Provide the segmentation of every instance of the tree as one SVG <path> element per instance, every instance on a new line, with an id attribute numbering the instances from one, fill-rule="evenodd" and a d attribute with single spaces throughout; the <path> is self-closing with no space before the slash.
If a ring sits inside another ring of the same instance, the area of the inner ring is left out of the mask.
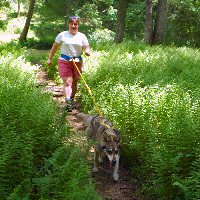
<path id="1" fill-rule="evenodd" d="M 35 2 L 35 0 L 30 0 L 29 8 L 27 16 L 25 25 L 19 39 L 20 42 L 25 41 L 26 41 L 27 36 L 30 25 L 30 24 L 33 14 Z"/>
<path id="2" fill-rule="evenodd" d="M 153 42 L 153 0 L 146 0 L 146 31 L 145 40 L 148 44 L 152 44 Z"/>
<path id="3" fill-rule="evenodd" d="M 187 45 L 196 47 L 200 47 L 200 17 L 200 1 L 198 0 L 189 0 L 185 1 L 177 0 L 172 0 L 174 1 L 169 1 L 168 12 L 167 36 L 167 42 L 169 43 L 173 43 L 179 45 Z"/>
<path id="4" fill-rule="evenodd" d="M 125 27 L 126 12 L 127 6 L 127 0 L 119 0 L 119 5 L 117 15 L 117 24 L 115 38 L 115 42 L 118 43 L 122 42 L 124 37 Z"/>
<path id="5" fill-rule="evenodd" d="M 154 34 L 154 43 L 159 44 L 163 42 L 165 34 L 167 18 L 167 0 L 159 0 L 158 3 L 158 10 L 157 14 L 155 27 Z"/>
<path id="6" fill-rule="evenodd" d="M 159 0 L 158 3 L 158 9 L 157 9 L 155 22 L 153 24 L 153 11 L 154 5 L 153 0 L 146 0 L 146 35 L 145 39 L 146 43 L 151 44 L 161 44 L 164 40 L 165 33 L 166 29 L 167 17 L 167 0 Z"/>
<path id="7" fill-rule="evenodd" d="M 20 7 L 21 9 L 20 4 L 20 0 L 17 1 L 18 5 L 18 15 L 16 16 L 20 17 L 20 9 L 21 11 Z"/>

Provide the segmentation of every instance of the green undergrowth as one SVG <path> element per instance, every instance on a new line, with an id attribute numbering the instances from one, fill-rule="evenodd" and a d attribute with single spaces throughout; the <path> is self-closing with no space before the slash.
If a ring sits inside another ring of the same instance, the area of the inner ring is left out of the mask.
<path id="1" fill-rule="evenodd" d="M 21 47 L 16 43 L 12 43 L 0 47 L 0 112 L 0 153 L 0 199 L 11 199 L 9 200 L 24 199 L 44 200 L 51 199 L 65 199 L 69 200 L 84 199 L 100 199 L 99 195 L 95 192 L 93 181 L 91 177 L 90 164 L 87 159 L 87 153 L 83 152 L 79 144 L 73 144 L 70 139 L 71 135 L 69 128 L 66 126 L 65 115 L 60 109 L 58 105 L 53 101 L 51 95 L 43 92 L 43 88 L 34 87 L 35 77 L 32 69 L 38 68 L 25 60 L 26 49 Z"/>
<path id="2" fill-rule="evenodd" d="M 106 117 L 113 121 L 120 130 L 123 136 L 121 162 L 132 168 L 132 179 L 140 182 L 141 196 L 144 192 L 146 199 L 179 200 L 197 200 L 200 196 L 199 146 L 200 136 L 199 130 L 200 118 L 200 104 L 199 100 L 200 92 L 200 50 L 183 47 L 147 46 L 142 43 L 127 41 L 117 45 L 111 42 L 94 44 L 92 50 L 92 55 L 84 59 L 84 70 L 83 75 L 101 109 Z M 6 131 L 4 118 L 11 121 L 11 114 L 6 114 L 7 108 L 12 114 L 12 119 L 18 120 L 22 117 L 29 122 L 12 123 L 13 134 L 27 125 L 32 125 L 30 130 L 31 134 L 22 134 L 29 138 L 25 141 L 45 141 L 46 138 L 39 140 L 38 128 L 34 131 L 33 121 L 44 125 L 42 130 L 50 135 L 49 146 L 41 148 L 40 153 L 45 155 L 43 160 L 35 158 L 35 154 L 30 160 L 26 173 L 14 174 L 13 180 L 17 180 L 9 188 L 8 196 L 17 195 L 22 191 L 28 191 L 21 194 L 38 199 L 79 199 L 82 190 L 82 199 L 98 199 L 99 197 L 94 191 L 94 186 L 90 177 L 90 169 L 86 160 L 87 155 L 80 148 L 66 140 L 70 135 L 68 129 L 61 125 L 60 115 L 55 115 L 56 106 L 45 99 L 45 105 L 40 102 L 44 107 L 50 104 L 46 112 L 50 112 L 52 105 L 54 112 L 49 119 L 43 118 L 45 111 L 39 116 L 33 114 L 34 120 L 29 119 L 26 115 L 21 114 L 27 111 L 40 113 L 39 108 L 30 108 L 36 101 L 36 95 L 39 99 L 47 98 L 32 86 L 32 78 L 28 76 L 26 71 L 26 78 L 21 79 L 30 87 L 20 87 L 21 83 L 16 77 L 23 77 L 20 73 L 12 75 L 8 79 L 2 78 L 1 82 L 3 86 L 0 91 L 9 90 L 13 91 L 3 95 L 14 104 L 3 103 L 4 114 L 0 122 Z M 8 136 L 9 140 L 1 139 L 1 146 L 7 154 L 3 153 L 0 166 L 0 177 L 8 186 L 7 168 L 14 166 L 27 166 L 27 163 L 23 163 L 24 159 L 21 159 L 22 164 L 17 162 L 13 164 L 9 159 L 26 153 L 24 149 L 17 154 L 13 154 L 14 150 L 9 146 L 4 148 L 3 144 L 10 140 L 15 142 L 15 137 L 9 132 Z M 17 52 L 24 53 L 22 48 L 17 49 L 12 45 L 7 47 L 11 52 L 14 47 L 13 55 L 8 53 L 2 57 L 1 65 L 9 70 L 8 66 L 22 66 L 23 57 L 17 56 Z M 84 111 L 93 114 L 97 113 L 93 101 L 88 92 L 83 81 L 80 81 L 79 90 L 82 96 L 82 104 Z M 58 52 L 55 57 L 53 68 L 45 68 L 58 81 L 57 65 Z M 32 152 L 32 146 L 28 145 L 29 156 L 34 152 L 38 153 L 37 148 Z M 29 54 L 28 60 L 33 63 L 38 60 Z M 16 143 L 17 149 L 24 145 L 24 140 Z M 26 95 L 25 91 L 34 92 L 34 97 Z M 58 146 L 54 139 L 56 132 L 57 141 L 62 141 Z M 47 55 L 41 56 L 39 53 L 40 60 L 45 60 Z M 1 70 L 1 77 L 5 75 L 5 70 Z M 27 100 L 21 100 L 21 104 L 17 95 Z M 52 115 L 60 118 L 58 122 Z M 41 163 L 35 167 L 35 161 Z M 15 84 L 8 83 L 13 79 Z M 20 105 L 27 106 L 21 109 Z M 20 177 L 26 177 L 21 181 Z M 82 182 L 85 176 L 86 182 Z M 6 188 L 1 187 L 2 192 Z M 9 73 L 13 72 L 13 67 Z"/>
<path id="3" fill-rule="evenodd" d="M 105 116 L 110 118 L 117 126 L 120 130 L 123 137 L 122 154 L 122 160 L 132 165 L 133 179 L 137 177 L 141 180 L 147 180 L 141 186 L 146 195 L 148 193 L 151 200 L 156 198 L 169 200 L 188 199 L 199 199 L 200 195 L 199 189 L 200 185 L 199 158 L 200 142 L 200 103 L 199 99 L 200 95 L 200 53 L 198 49 L 193 49 L 184 47 L 146 46 L 145 44 L 132 42 L 128 41 L 118 45 L 111 43 L 96 45 L 91 57 L 85 60 L 85 67 L 84 76 Z M 81 82 L 80 88 L 82 95 L 82 102 L 85 112 L 93 113 L 97 113 L 95 106 L 83 82 Z"/>
<path id="4" fill-rule="evenodd" d="M 140 181 L 141 194 L 144 193 L 147 199 L 151 199 L 176 200 L 180 199 L 193 200 L 199 199 L 200 195 L 199 190 L 200 185 L 199 172 L 199 166 L 200 162 L 199 155 L 199 139 L 200 105 L 199 100 L 200 92 L 199 88 L 200 84 L 200 53 L 198 49 L 182 47 L 153 46 L 151 47 L 141 43 L 128 41 L 117 45 L 111 42 L 97 43 L 92 45 L 92 55 L 89 57 L 84 57 L 84 70 L 83 75 L 103 113 L 113 121 L 120 130 L 123 136 L 121 162 L 132 168 L 132 178 Z M 88 92 L 83 81 L 80 81 L 79 90 L 82 96 L 82 104 L 84 111 L 93 114 L 98 112 L 91 97 Z M 58 80 L 57 65 L 58 52 L 55 57 L 53 68 L 46 67 L 48 73 Z"/>

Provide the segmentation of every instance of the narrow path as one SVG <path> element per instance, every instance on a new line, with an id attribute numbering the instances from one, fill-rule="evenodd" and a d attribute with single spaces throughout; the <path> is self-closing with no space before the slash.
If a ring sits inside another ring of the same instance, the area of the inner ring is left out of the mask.
<path id="1" fill-rule="evenodd" d="M 93 173 L 93 177 L 95 181 L 96 185 L 96 189 L 99 194 L 101 195 L 103 200 L 145 200 L 145 198 L 136 198 L 137 191 L 137 187 L 133 180 L 131 180 L 131 174 L 129 168 L 128 170 L 126 166 L 123 166 L 123 163 L 120 163 L 119 171 L 120 175 L 120 180 L 117 182 L 113 180 L 112 174 L 112 170 L 109 166 L 109 163 L 105 162 L 100 168 L 100 172 L 98 173 Z M 38 86 L 41 85 L 46 85 L 46 88 L 45 86 L 47 92 L 51 92 L 53 94 L 53 98 L 62 106 L 64 106 L 64 99 L 62 89 L 62 85 L 56 85 L 53 81 L 49 80 L 46 73 L 42 71 L 38 71 L 37 74 Z M 78 134 L 84 131 L 86 127 L 84 126 L 82 121 L 76 117 L 76 116 L 79 111 L 74 109 L 67 117 L 66 119 L 66 123 L 70 126 L 72 131 L 77 134 Z"/>

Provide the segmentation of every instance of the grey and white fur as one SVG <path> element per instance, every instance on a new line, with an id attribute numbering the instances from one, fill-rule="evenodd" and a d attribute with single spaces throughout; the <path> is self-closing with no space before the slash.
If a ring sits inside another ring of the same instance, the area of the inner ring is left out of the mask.
<path id="1" fill-rule="evenodd" d="M 119 181 L 119 168 L 120 148 L 121 135 L 119 131 L 119 130 L 114 127 L 112 121 L 111 123 L 108 119 L 98 115 L 94 116 L 87 115 L 83 113 L 79 113 L 78 115 L 77 113 L 77 117 L 81 118 L 86 126 L 87 126 L 86 131 L 87 135 L 94 141 L 95 141 L 94 154 L 94 161 L 93 172 L 99 172 L 99 163 L 103 161 L 103 157 L 105 154 L 108 158 L 111 166 L 114 168 L 113 173 L 113 177 L 115 181 Z"/>

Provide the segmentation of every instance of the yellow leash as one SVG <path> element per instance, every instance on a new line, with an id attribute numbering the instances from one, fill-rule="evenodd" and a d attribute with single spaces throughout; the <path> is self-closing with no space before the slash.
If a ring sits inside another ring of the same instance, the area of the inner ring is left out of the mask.
<path id="1" fill-rule="evenodd" d="M 103 117 L 103 113 L 100 108 L 100 107 L 96 101 L 95 97 L 92 92 L 90 88 L 86 82 L 85 79 L 79 69 L 74 60 L 75 59 L 72 59 L 73 63 L 80 75 L 83 80 L 88 91 L 93 101 L 97 111 L 101 117 L 102 115 Z"/>

